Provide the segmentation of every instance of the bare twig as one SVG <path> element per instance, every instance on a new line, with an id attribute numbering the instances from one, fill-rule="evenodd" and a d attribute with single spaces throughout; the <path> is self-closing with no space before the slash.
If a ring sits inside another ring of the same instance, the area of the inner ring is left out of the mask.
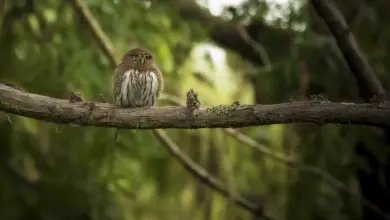
<path id="1" fill-rule="evenodd" d="M 360 93 L 365 100 L 368 101 L 374 97 L 378 99 L 382 98 L 385 93 L 385 91 L 368 62 L 364 54 L 360 49 L 358 44 L 353 34 L 350 30 L 343 16 L 339 10 L 331 0 L 310 0 L 316 11 L 324 20 L 334 37 L 343 55 L 355 77 L 359 86 Z"/>
<path id="2" fill-rule="evenodd" d="M 243 41 L 249 45 L 253 48 L 253 51 L 256 51 L 261 60 L 261 63 L 263 63 L 265 71 L 271 71 L 272 69 L 272 64 L 266 51 L 262 45 L 257 41 L 251 38 L 251 37 L 243 25 L 239 24 L 236 27 L 239 34 L 243 40 Z"/>
<path id="3" fill-rule="evenodd" d="M 12 121 L 8 114 L 4 112 L 5 116 L 6 114 L 7 119 L 11 125 L 12 123 Z"/>

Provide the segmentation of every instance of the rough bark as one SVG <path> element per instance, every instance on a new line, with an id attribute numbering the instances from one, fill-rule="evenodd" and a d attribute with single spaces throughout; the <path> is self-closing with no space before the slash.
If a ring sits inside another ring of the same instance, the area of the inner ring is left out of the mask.
<path id="1" fill-rule="evenodd" d="M 57 99 L 21 91 L 0 83 L 0 110 L 5 112 L 51 122 L 66 124 L 74 124 L 107 127 L 114 127 L 130 129 L 145 129 L 172 128 L 189 129 L 202 128 L 245 127 L 263 125 L 305 122 L 312 122 L 320 124 L 330 123 L 353 124 L 380 126 L 390 125 L 390 107 L 389 103 L 371 104 L 337 103 L 317 100 L 305 102 L 296 102 L 268 105 L 229 105 L 220 107 L 206 108 L 201 107 L 195 109 L 181 106 L 137 109 L 129 109 L 117 108 L 113 105 L 105 103 L 89 102 L 90 103 L 80 102 L 72 103 L 68 100 Z"/>

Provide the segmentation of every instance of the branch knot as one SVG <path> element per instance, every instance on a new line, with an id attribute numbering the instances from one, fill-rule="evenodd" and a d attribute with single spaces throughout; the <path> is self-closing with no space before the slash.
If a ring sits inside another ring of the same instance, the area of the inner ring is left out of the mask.
<path id="1" fill-rule="evenodd" d="M 200 101 L 198 99 L 198 94 L 192 89 L 191 89 L 187 92 L 186 99 L 186 104 L 187 108 L 191 110 L 192 112 L 195 109 L 199 108 L 201 105 Z"/>

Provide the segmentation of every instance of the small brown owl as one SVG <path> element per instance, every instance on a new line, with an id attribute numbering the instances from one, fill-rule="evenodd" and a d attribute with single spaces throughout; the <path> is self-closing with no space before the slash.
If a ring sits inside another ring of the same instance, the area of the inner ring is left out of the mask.
<path id="1" fill-rule="evenodd" d="M 114 96 L 116 105 L 125 108 L 148 107 L 155 106 L 156 102 L 164 87 L 164 82 L 163 77 L 160 71 L 156 66 L 152 55 L 149 51 L 139 48 L 131 50 L 124 55 L 121 62 L 115 70 L 114 81 Z"/>
<path id="2" fill-rule="evenodd" d="M 156 105 L 157 100 L 164 88 L 164 81 L 163 76 L 159 69 L 156 66 L 154 62 L 153 55 L 147 50 L 140 48 L 135 48 L 126 53 L 123 57 L 121 63 L 116 67 L 113 83 L 114 97 L 116 105 L 123 108 L 152 107 Z M 115 143 L 117 140 L 119 129 L 115 135 Z"/>

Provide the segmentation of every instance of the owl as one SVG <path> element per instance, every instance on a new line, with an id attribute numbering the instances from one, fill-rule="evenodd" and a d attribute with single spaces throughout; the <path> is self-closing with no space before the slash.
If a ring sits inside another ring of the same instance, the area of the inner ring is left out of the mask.
<path id="1" fill-rule="evenodd" d="M 155 106 L 156 102 L 164 88 L 164 81 L 162 73 L 155 65 L 153 55 L 147 50 L 141 48 L 137 48 L 131 50 L 124 55 L 121 62 L 116 68 L 113 83 L 115 102 L 116 105 L 124 108 L 151 107 Z"/>
<path id="2" fill-rule="evenodd" d="M 155 65 L 153 55 L 145 49 L 140 48 L 136 48 L 127 52 L 122 58 L 121 62 L 115 70 L 113 82 L 114 101 L 118 107 L 127 108 L 145 108 L 154 107 L 160 95 L 164 88 L 164 81 L 162 73 Z M 118 128 L 114 138 L 116 143 L 119 132 Z"/>

